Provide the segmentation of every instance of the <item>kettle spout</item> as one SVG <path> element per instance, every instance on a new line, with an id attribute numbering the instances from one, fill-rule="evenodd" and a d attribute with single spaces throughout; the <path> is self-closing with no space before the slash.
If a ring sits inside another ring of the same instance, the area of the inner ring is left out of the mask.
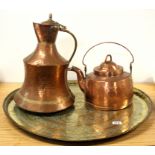
<path id="1" fill-rule="evenodd" d="M 72 66 L 72 67 L 68 69 L 71 71 L 72 71 L 76 72 L 79 86 L 82 91 L 84 92 L 85 90 L 85 78 L 83 73 L 78 67 Z"/>

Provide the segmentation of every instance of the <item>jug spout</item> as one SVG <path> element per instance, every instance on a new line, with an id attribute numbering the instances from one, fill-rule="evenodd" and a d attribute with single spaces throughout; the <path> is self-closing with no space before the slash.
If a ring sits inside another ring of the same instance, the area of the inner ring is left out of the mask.
<path id="1" fill-rule="evenodd" d="M 76 72 L 78 80 L 78 83 L 80 88 L 84 93 L 85 89 L 85 78 L 83 73 L 78 67 L 72 66 L 72 67 L 68 69 L 71 71 L 72 71 Z"/>

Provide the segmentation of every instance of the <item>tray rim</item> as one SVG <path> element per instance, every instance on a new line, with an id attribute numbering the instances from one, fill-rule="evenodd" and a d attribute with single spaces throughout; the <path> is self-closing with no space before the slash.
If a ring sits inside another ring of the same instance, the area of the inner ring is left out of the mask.
<path id="1" fill-rule="evenodd" d="M 37 136 L 38 138 L 42 138 L 48 140 L 52 140 L 61 142 L 65 142 L 69 143 L 70 142 L 76 143 L 85 142 L 83 143 L 88 142 L 100 141 L 103 140 L 101 141 L 109 140 L 115 138 L 117 138 L 126 134 L 130 132 L 131 132 L 137 128 L 143 123 L 144 123 L 151 114 L 153 105 L 153 103 L 151 99 L 145 92 L 140 89 L 134 87 L 133 89 L 135 94 L 136 94 L 136 90 L 141 92 L 141 93 L 145 95 L 145 96 L 149 102 L 149 103 L 147 102 L 148 111 L 147 115 L 142 121 L 138 123 L 131 129 L 117 135 L 116 135 L 109 137 L 95 139 L 75 140 L 66 140 L 54 138 L 51 138 L 40 135 L 29 130 L 28 130 L 22 126 L 17 123 L 10 115 L 8 111 L 8 106 L 12 100 L 13 94 L 20 89 L 18 88 L 10 92 L 5 98 L 3 102 L 3 110 L 10 122 L 15 126 L 22 131 L 23 131 L 31 136 Z M 72 85 L 76 85 L 76 83 L 69 83 Z M 6 101 L 9 100 L 8 102 Z"/>

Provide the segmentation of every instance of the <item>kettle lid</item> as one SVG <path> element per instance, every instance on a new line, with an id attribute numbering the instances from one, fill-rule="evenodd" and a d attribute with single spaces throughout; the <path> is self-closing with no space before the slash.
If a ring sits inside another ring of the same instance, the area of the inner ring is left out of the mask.
<path id="1" fill-rule="evenodd" d="M 123 67 L 118 65 L 112 61 L 112 57 L 111 55 L 107 55 L 105 60 L 101 65 L 94 68 L 94 73 L 97 75 L 107 77 L 117 76 L 123 74 Z"/>

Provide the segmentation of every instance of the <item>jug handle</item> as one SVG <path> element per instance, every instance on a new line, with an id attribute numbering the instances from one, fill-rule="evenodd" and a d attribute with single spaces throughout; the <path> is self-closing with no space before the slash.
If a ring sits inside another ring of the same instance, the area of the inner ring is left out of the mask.
<path id="1" fill-rule="evenodd" d="M 108 42 L 103 42 L 96 44 L 87 50 L 85 54 L 84 55 L 83 59 L 82 60 L 82 64 L 84 65 L 84 69 L 85 75 L 86 77 L 87 71 L 87 66 L 84 61 L 85 58 L 89 51 L 95 47 L 102 44 L 115 44 L 120 46 L 127 50 L 130 54 L 132 58 L 132 61 L 130 63 L 130 74 L 132 74 L 132 65 L 134 62 L 134 57 L 132 53 L 128 48 L 121 44 L 116 42 L 112 42 L 110 41 Z"/>
<path id="2" fill-rule="evenodd" d="M 61 25 L 59 29 L 60 31 L 65 32 L 69 34 L 73 37 L 75 43 L 73 52 L 69 60 L 68 59 L 69 63 L 70 63 L 72 59 L 75 54 L 77 47 L 77 40 L 73 33 L 68 30 L 67 30 L 65 26 Z"/>

